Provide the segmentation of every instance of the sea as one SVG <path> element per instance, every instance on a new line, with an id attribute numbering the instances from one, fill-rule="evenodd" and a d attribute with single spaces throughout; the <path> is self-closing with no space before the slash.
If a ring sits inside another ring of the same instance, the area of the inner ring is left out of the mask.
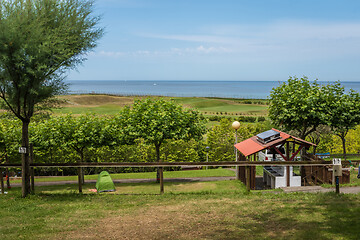
<path id="1" fill-rule="evenodd" d="M 158 96 L 181 97 L 208 97 L 227 98 L 250 99 L 265 99 L 269 97 L 272 88 L 279 86 L 282 82 L 278 81 L 177 81 L 167 81 L 163 80 L 155 81 L 145 80 L 147 81 L 133 80 L 68 80 L 64 82 L 69 85 L 69 94 L 104 94 L 126 96 Z M 360 81 L 358 82 L 340 82 L 347 90 L 352 89 L 359 92 L 360 90 Z M 318 82 L 321 84 L 326 84 L 330 82 Z"/>

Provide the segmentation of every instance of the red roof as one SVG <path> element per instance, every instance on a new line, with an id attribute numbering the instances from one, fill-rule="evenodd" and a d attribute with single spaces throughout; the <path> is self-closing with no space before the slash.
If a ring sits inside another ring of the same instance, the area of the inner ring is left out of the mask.
<path id="1" fill-rule="evenodd" d="M 234 145 L 244 156 L 248 156 L 258 152 L 265 149 L 272 147 L 272 146 L 276 146 L 286 141 L 286 139 L 290 139 L 290 138 L 294 139 L 294 141 L 302 144 L 308 146 L 317 146 L 314 144 L 306 141 L 299 138 L 297 138 L 286 133 L 285 133 L 273 128 L 272 130 L 279 132 L 280 132 L 280 138 L 270 142 L 266 144 L 264 144 L 258 141 L 256 136 L 254 136 L 241 142 Z"/>

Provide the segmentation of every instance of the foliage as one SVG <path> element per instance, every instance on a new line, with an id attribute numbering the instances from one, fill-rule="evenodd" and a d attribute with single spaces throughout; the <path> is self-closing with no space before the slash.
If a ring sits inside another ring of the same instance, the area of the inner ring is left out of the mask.
<path id="1" fill-rule="evenodd" d="M 300 138 L 304 139 L 307 135 L 316 130 L 317 127 L 324 122 L 324 107 L 322 104 L 322 94 L 319 87 L 319 84 L 315 81 L 311 83 L 306 76 L 299 79 L 295 77 L 290 77 L 287 82 L 282 83 L 280 86 L 272 89 L 269 100 L 269 116 L 275 125 L 285 128 L 285 130 L 296 130 Z"/>
<path id="2" fill-rule="evenodd" d="M 350 129 L 354 129 L 360 122 L 360 95 L 356 92 L 351 89 L 348 94 L 345 93 L 345 89 L 338 81 L 335 84 L 323 86 L 321 90 L 323 95 L 326 96 L 325 101 L 326 117 L 326 122 L 331 128 L 335 135 L 336 135 L 340 138 L 342 142 L 344 158 L 346 159 L 346 145 L 345 138 L 348 133 Z"/>
<path id="3" fill-rule="evenodd" d="M 154 145 L 156 150 L 157 157 L 157 161 L 160 161 L 160 146 L 168 140 L 188 140 L 192 139 L 201 140 L 203 135 L 205 132 L 205 122 L 202 116 L 198 111 L 192 110 L 185 110 L 180 106 L 172 102 L 161 99 L 157 100 L 147 98 L 147 99 L 135 101 L 133 107 L 125 107 L 115 118 L 117 128 L 120 133 L 121 141 L 127 144 L 133 144 L 136 139 L 144 139 L 145 141 Z"/>
<path id="4" fill-rule="evenodd" d="M 0 97 L 5 104 L 6 108 L 22 121 L 22 146 L 28 149 L 29 145 L 28 127 L 32 117 L 36 111 L 46 109 L 53 105 L 55 95 L 63 92 L 66 88 L 62 80 L 66 71 L 76 66 L 85 60 L 84 55 L 95 47 L 97 40 L 101 37 L 103 30 L 96 27 L 100 18 L 91 16 L 92 10 L 92 1 L 72 0 L 57 1 L 53 0 L 0 0 Z M 22 157 L 23 165 L 23 194 L 24 198 L 30 191 L 29 179 L 29 156 L 26 152 Z"/>
<path id="5" fill-rule="evenodd" d="M 96 28 L 99 18 L 91 17 L 92 7 L 92 1 L 66 0 L 62 1 L 50 0 L 38 0 L 34 1 L 16 0 L 8 1 L 2 0 L 0 6 L 0 97 L 5 101 L 6 105 L 19 119 L 29 121 L 33 115 L 36 106 L 41 107 L 41 103 L 46 104 L 53 96 L 62 92 L 65 87 L 62 82 L 63 74 L 66 70 L 75 66 L 85 60 L 84 54 L 96 46 L 96 41 L 102 36 L 102 29 Z"/>
<path id="6" fill-rule="evenodd" d="M 38 125 L 38 128 L 32 139 L 37 146 L 42 149 L 57 148 L 61 146 L 61 148 L 66 148 L 74 150 L 78 154 L 80 163 L 81 162 L 85 161 L 84 152 L 87 149 L 103 146 L 112 145 L 114 144 L 113 137 L 109 132 L 112 127 L 107 123 L 106 118 L 94 116 L 95 115 L 82 115 L 78 117 L 74 117 L 70 115 L 58 117 L 53 118 Z"/>
<path id="7" fill-rule="evenodd" d="M 20 143 L 21 134 L 20 129 L 20 125 L 21 127 L 20 121 L 12 119 L 4 118 L 0 118 L 0 162 L 3 162 L 7 158 L 9 162 L 19 162 L 20 158 L 20 156 L 18 152 L 19 147 L 21 146 Z"/>

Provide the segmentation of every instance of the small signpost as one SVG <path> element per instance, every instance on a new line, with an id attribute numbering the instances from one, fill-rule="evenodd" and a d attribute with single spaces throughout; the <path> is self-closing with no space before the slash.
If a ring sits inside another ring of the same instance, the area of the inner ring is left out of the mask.
<path id="1" fill-rule="evenodd" d="M 338 194 L 340 193 L 339 186 L 339 177 L 343 176 L 342 175 L 342 170 L 341 159 L 339 158 L 334 158 L 333 161 L 333 175 L 335 179 L 336 187 L 336 193 Z"/>
<path id="2" fill-rule="evenodd" d="M 28 151 L 27 150 L 26 147 L 19 147 L 19 153 L 24 154 Z"/>

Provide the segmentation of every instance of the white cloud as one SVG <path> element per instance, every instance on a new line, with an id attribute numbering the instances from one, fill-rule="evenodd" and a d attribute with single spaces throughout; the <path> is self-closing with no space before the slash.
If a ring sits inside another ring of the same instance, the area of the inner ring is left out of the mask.
<path id="1" fill-rule="evenodd" d="M 152 50 L 142 49 L 127 52 L 115 51 L 103 51 L 95 53 L 95 55 L 114 58 L 125 57 L 146 57 L 156 56 L 160 57 L 183 56 L 202 56 L 206 55 L 221 56 L 232 56 L 238 60 L 243 59 L 247 61 L 267 60 L 306 61 L 316 59 L 324 59 L 324 60 L 350 57 L 355 57 L 360 54 L 360 23 L 322 23 L 304 22 L 284 21 L 269 24 L 247 25 L 238 25 L 216 26 L 206 29 L 206 34 L 203 35 L 199 34 L 194 35 L 176 34 L 171 35 L 161 34 L 144 34 L 140 37 L 170 40 L 167 42 L 161 42 L 161 51 L 158 45 L 150 45 Z"/>
<path id="2" fill-rule="evenodd" d="M 108 57 L 115 58 L 120 57 L 126 55 L 126 53 L 125 52 L 113 51 L 102 51 L 98 52 L 95 52 L 88 55 L 93 56 L 97 56 Z"/>

